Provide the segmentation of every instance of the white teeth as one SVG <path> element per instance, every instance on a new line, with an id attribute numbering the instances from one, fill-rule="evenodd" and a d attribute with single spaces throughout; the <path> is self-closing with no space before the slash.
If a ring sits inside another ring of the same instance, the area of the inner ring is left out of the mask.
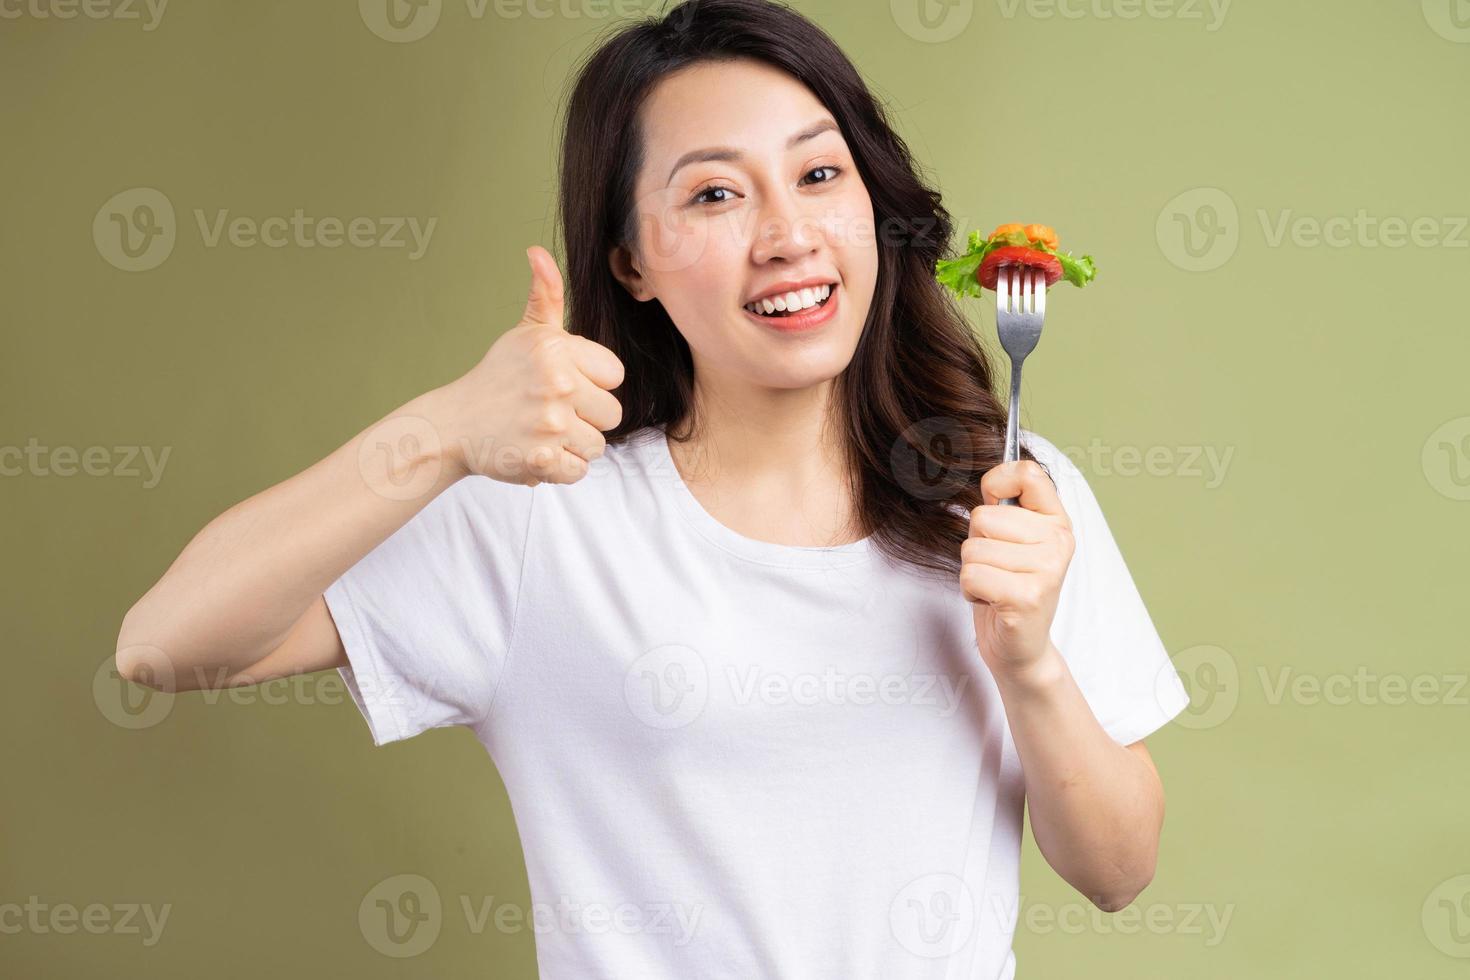
<path id="1" fill-rule="evenodd" d="M 801 311 L 815 306 L 830 296 L 832 287 L 829 283 L 818 287 L 808 288 L 766 298 L 747 304 L 744 308 L 754 313 L 792 312 Z"/>

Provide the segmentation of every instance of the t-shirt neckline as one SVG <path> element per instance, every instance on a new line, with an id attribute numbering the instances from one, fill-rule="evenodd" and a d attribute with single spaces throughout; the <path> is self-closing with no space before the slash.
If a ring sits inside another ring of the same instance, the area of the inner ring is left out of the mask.
<path id="1" fill-rule="evenodd" d="M 836 568 L 872 560 L 876 552 L 872 534 L 857 541 L 833 546 L 798 546 L 763 541 L 745 536 L 724 525 L 706 510 L 681 477 L 668 445 L 666 430 L 659 426 L 649 426 L 641 439 L 652 482 L 697 533 L 716 546 L 743 559 L 767 565 L 810 568 Z"/>

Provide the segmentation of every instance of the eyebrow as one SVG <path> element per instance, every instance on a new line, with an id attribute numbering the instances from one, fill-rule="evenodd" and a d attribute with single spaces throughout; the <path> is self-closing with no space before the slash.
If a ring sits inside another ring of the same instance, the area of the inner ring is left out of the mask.
<path id="1" fill-rule="evenodd" d="M 711 161 L 722 161 L 731 162 L 740 160 L 743 156 L 742 151 L 730 147 L 718 146 L 691 151 L 680 157 L 669 173 L 668 182 L 672 182 L 674 174 L 681 168 L 691 163 Z M 838 131 L 839 128 L 834 120 L 827 118 L 812 125 L 791 137 L 786 144 L 787 151 L 829 130 Z"/>

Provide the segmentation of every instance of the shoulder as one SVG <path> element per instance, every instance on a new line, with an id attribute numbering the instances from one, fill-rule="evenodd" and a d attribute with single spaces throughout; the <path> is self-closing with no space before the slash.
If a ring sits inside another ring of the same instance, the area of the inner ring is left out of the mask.
<path id="1" fill-rule="evenodd" d="M 1021 440 L 1047 472 L 1056 488 L 1057 494 L 1079 540 L 1082 534 L 1092 534 L 1094 526 L 1103 520 L 1099 502 L 1088 480 L 1070 453 L 1039 433 L 1021 429 Z"/>
<path id="2" fill-rule="evenodd" d="M 655 467 L 668 453 L 661 451 L 665 432 L 657 426 L 645 426 L 622 435 L 615 441 L 609 441 L 604 454 L 590 464 L 590 470 L 600 467 L 617 470 L 621 476 L 637 472 L 646 473 Z"/>
<path id="3" fill-rule="evenodd" d="M 653 468 L 654 456 L 650 449 L 655 428 L 647 427 L 626 434 L 615 442 L 608 442 L 604 453 L 591 461 L 586 474 L 575 482 L 542 482 L 532 486 L 502 481 L 478 474 L 462 478 L 441 494 L 449 504 L 480 509 L 511 508 L 529 508 L 532 501 L 549 496 L 587 498 L 597 495 L 597 489 L 625 483 L 636 476 L 647 473 Z"/>
<path id="4" fill-rule="evenodd" d="M 1072 483 L 1083 478 L 1080 470 L 1069 454 L 1047 438 L 1032 430 L 1021 428 L 1020 433 L 1021 442 L 1032 453 L 1047 472 L 1060 491 L 1064 489 L 1064 483 Z"/>
<path id="5" fill-rule="evenodd" d="M 662 474 L 663 465 L 668 459 L 667 451 L 662 446 L 663 430 L 654 426 L 646 426 L 621 435 L 616 441 L 609 440 L 604 453 L 591 461 L 585 476 L 573 484 L 540 485 L 577 496 L 590 497 L 610 492 L 616 488 L 642 487 L 651 479 Z"/>
<path id="6" fill-rule="evenodd" d="M 667 479 L 660 462 L 668 455 L 660 452 L 654 437 L 662 435 L 662 430 L 652 427 L 644 427 L 625 434 L 615 441 L 609 440 L 603 453 L 590 461 L 585 474 L 574 482 L 542 482 L 532 488 L 513 486 L 506 490 L 494 488 L 487 491 L 487 500 L 504 499 L 507 494 L 523 494 L 534 501 L 537 514 L 554 515 L 564 520 L 578 513 L 590 521 L 625 519 L 647 507 L 661 479 Z"/>
<path id="7" fill-rule="evenodd" d="M 458 539 L 479 538 L 500 542 L 508 540 L 517 543 L 524 537 L 536 498 L 535 489 L 527 485 L 504 482 L 481 474 L 472 474 L 461 478 L 445 489 L 413 519 L 433 529 L 442 537 Z"/>
<path id="8" fill-rule="evenodd" d="M 1082 480 L 1085 487 L 1081 472 L 1067 454 L 1048 439 L 1035 431 L 1021 427 L 1018 432 L 1021 444 L 1028 449 L 1047 473 L 1058 490 L 1058 494 L 1069 512 L 1073 509 L 1070 505 L 1073 498 L 1077 480 Z M 951 503 L 948 507 L 952 513 L 968 518 L 971 510 L 958 503 Z"/>

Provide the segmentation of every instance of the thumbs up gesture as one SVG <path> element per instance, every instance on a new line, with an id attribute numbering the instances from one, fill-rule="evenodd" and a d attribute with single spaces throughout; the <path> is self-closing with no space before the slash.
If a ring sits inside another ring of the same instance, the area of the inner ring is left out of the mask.
<path id="1" fill-rule="evenodd" d="M 449 407 L 444 420 L 447 456 L 465 474 L 481 474 L 504 482 L 534 486 L 541 482 L 574 483 L 586 474 L 589 462 L 606 451 L 604 432 L 616 427 L 622 419 L 622 407 L 611 391 L 623 383 L 624 366 L 610 349 L 564 329 L 564 281 L 553 256 L 539 245 L 526 250 L 531 272 L 530 290 L 520 321 L 496 340 L 475 368 L 442 389 Z"/>
<path id="2" fill-rule="evenodd" d="M 526 249 L 532 272 L 531 287 L 521 324 L 538 324 L 563 328 L 564 296 L 564 286 L 560 271 L 553 257 L 540 245 Z"/>

